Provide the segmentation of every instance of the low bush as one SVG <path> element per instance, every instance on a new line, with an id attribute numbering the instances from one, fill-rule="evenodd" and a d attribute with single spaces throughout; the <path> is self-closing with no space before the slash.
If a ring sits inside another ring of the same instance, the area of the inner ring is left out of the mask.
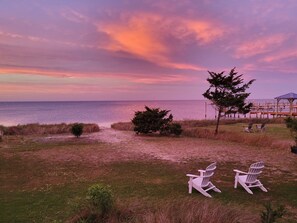
<path id="1" fill-rule="evenodd" d="M 181 135 L 182 131 L 181 125 L 178 123 L 169 123 L 169 124 L 165 126 L 160 129 L 160 134 L 163 135 L 174 135 L 178 136 Z"/>
<path id="2" fill-rule="evenodd" d="M 71 133 L 78 138 L 79 137 L 82 135 L 84 126 L 82 123 L 76 123 L 72 125 L 71 129 Z"/>
<path id="3" fill-rule="evenodd" d="M 167 117 L 169 110 L 161 110 L 158 108 L 150 108 L 146 106 L 145 107 L 145 111 L 139 111 L 135 112 L 134 119 L 133 117 L 132 122 L 134 125 L 134 130 L 137 134 L 141 133 L 145 134 L 158 132 L 162 135 L 168 135 L 172 134 L 179 135 L 181 134 L 181 127 L 178 123 L 172 124 L 173 118 L 172 114 L 171 114 Z"/>
<path id="4" fill-rule="evenodd" d="M 87 194 L 87 198 L 91 203 L 94 207 L 98 208 L 98 209 L 103 217 L 110 213 L 114 206 L 114 201 L 113 194 L 111 190 L 108 186 L 105 186 L 100 184 L 96 184 L 89 187 Z"/>

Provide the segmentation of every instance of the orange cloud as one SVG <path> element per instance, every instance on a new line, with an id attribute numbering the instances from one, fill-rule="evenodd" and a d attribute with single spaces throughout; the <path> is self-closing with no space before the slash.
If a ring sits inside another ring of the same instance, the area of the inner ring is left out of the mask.
<path id="1" fill-rule="evenodd" d="M 253 56 L 269 52 L 273 50 L 282 44 L 287 38 L 288 37 L 282 34 L 277 34 L 279 35 L 276 35 L 265 37 L 258 38 L 258 39 L 243 43 L 237 48 L 235 53 L 237 58 L 244 58 Z"/>
<path id="2" fill-rule="evenodd" d="M 122 50 L 147 59 L 152 58 L 149 60 L 164 60 L 162 55 L 168 52 L 168 48 L 162 43 L 154 33 L 152 29 L 146 24 L 141 24 L 143 21 L 132 20 L 129 27 L 113 25 L 107 27 L 105 31 L 111 36 L 114 41 L 109 47 L 109 49 L 114 50 Z"/>
<path id="3" fill-rule="evenodd" d="M 189 33 L 194 33 L 198 42 L 198 44 L 205 44 L 210 42 L 223 36 L 224 32 L 225 31 L 221 28 L 210 22 L 205 21 L 189 20 L 184 20 L 182 25 L 186 27 L 187 27 Z"/>
<path id="4" fill-rule="evenodd" d="M 154 14 L 142 13 L 144 14 L 136 14 L 128 17 L 126 22 L 124 23 L 97 24 L 98 31 L 107 33 L 112 40 L 109 45 L 104 47 L 108 50 L 115 51 L 122 51 L 127 52 L 148 61 L 164 67 L 168 67 L 178 69 L 205 70 L 205 68 L 195 65 L 176 62 L 171 61 L 169 57 L 172 50 L 173 46 L 165 40 L 163 34 L 166 33 L 181 39 L 186 35 L 194 33 L 196 37 L 202 44 L 211 41 L 216 37 L 222 35 L 222 31 L 212 26 L 205 22 L 187 20 L 183 20 L 178 18 L 167 18 Z M 181 27 L 186 27 L 187 31 L 183 33 L 179 31 L 184 29 Z"/>

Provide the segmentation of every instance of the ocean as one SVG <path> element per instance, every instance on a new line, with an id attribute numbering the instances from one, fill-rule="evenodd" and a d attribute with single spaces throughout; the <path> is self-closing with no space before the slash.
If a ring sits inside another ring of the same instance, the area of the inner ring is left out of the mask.
<path id="1" fill-rule="evenodd" d="M 44 124 L 69 123 L 79 122 L 86 123 L 95 123 L 103 127 L 110 127 L 111 123 L 131 121 L 136 111 L 143 111 L 145 106 L 167 110 L 170 110 L 175 120 L 190 120 L 215 119 L 215 110 L 208 100 L 164 100 L 162 101 L 92 101 L 45 102 L 0 102 L 0 125 L 9 126 L 21 124 L 37 123 Z M 273 100 L 257 99 L 259 100 L 249 100 L 255 104 L 267 102 L 273 103 Z"/>
<path id="2" fill-rule="evenodd" d="M 206 100 L 179 100 L 177 101 L 171 100 L 169 101 L 94 101 L 72 102 L 0 102 L 0 125 L 10 126 L 20 124 L 37 123 L 44 124 L 67 123 L 81 122 L 86 123 L 96 123 L 100 126 L 109 127 L 112 123 L 129 121 L 133 118 L 135 111 L 143 111 L 145 106 L 146 106 L 168 110 L 172 113 L 174 120 L 207 119 L 215 119 L 215 111 L 210 104 L 206 104 Z"/>

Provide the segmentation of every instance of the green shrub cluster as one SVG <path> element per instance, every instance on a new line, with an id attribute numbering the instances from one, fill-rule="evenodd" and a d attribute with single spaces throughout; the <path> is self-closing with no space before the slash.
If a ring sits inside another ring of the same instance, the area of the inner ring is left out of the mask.
<path id="1" fill-rule="evenodd" d="M 114 203 L 114 199 L 113 194 L 111 190 L 108 186 L 105 186 L 100 184 L 96 184 L 89 187 L 87 194 L 87 198 L 91 203 L 94 206 L 100 211 L 103 217 L 107 215 L 113 209 Z"/>
<path id="2" fill-rule="evenodd" d="M 81 123 L 77 123 L 73 124 L 73 125 L 71 129 L 72 134 L 77 137 L 81 136 L 83 132 L 83 127 L 85 126 Z"/>
<path id="3" fill-rule="evenodd" d="M 145 107 L 145 111 L 139 111 L 135 112 L 134 119 L 133 117 L 132 122 L 134 125 L 134 130 L 137 134 L 141 133 L 145 134 L 158 132 L 162 135 L 169 135 L 173 134 L 176 135 L 180 135 L 182 131 L 181 126 L 181 125 L 177 123 L 173 123 L 173 117 L 171 113 L 167 118 L 167 116 L 169 112 L 169 110 L 161 110 L 158 108 L 150 108 L 146 106 Z"/>

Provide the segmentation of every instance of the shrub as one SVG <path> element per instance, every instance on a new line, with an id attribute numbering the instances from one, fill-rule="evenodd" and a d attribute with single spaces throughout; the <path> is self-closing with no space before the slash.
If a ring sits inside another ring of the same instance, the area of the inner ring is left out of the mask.
<path id="1" fill-rule="evenodd" d="M 180 124 L 178 123 L 172 123 L 170 126 L 170 134 L 179 135 L 182 133 L 182 129 Z"/>
<path id="2" fill-rule="evenodd" d="M 158 108 L 150 108 L 146 106 L 145 107 L 146 111 L 139 111 L 135 112 L 135 116 L 132 120 L 133 125 L 134 123 L 134 130 L 137 134 L 141 133 L 145 134 L 158 132 L 163 135 L 175 134 L 175 132 L 178 136 L 180 131 L 181 134 L 181 126 L 178 124 L 172 124 L 173 118 L 172 114 L 171 114 L 167 117 L 169 110 L 161 110 Z"/>
<path id="3" fill-rule="evenodd" d="M 103 217 L 107 215 L 113 209 L 114 203 L 114 198 L 111 189 L 107 186 L 105 186 L 100 184 L 96 184 L 89 187 L 87 194 L 87 198 L 91 203 L 93 205 L 100 210 Z"/>
<path id="4" fill-rule="evenodd" d="M 160 132 L 161 135 L 171 135 L 171 134 L 179 136 L 182 132 L 182 129 L 180 124 L 176 123 L 169 123 L 168 125 L 161 127 Z"/>
<path id="5" fill-rule="evenodd" d="M 73 124 L 73 125 L 71 129 L 72 134 L 78 138 L 78 137 L 82 135 L 83 131 L 83 127 L 84 127 L 82 123 L 77 123 Z"/>
<path id="6" fill-rule="evenodd" d="M 265 210 L 261 212 L 261 222 L 264 223 L 272 223 L 276 222 L 276 219 L 280 218 L 284 215 L 285 211 L 285 210 L 284 206 L 280 206 L 276 209 L 274 210 L 271 205 L 271 203 L 270 203 L 263 205 L 265 206 Z"/>
<path id="7" fill-rule="evenodd" d="M 295 145 L 297 146 L 297 120 L 295 119 L 291 119 L 293 118 L 289 117 L 285 119 L 286 127 L 290 129 L 291 134 L 295 141 Z"/>

